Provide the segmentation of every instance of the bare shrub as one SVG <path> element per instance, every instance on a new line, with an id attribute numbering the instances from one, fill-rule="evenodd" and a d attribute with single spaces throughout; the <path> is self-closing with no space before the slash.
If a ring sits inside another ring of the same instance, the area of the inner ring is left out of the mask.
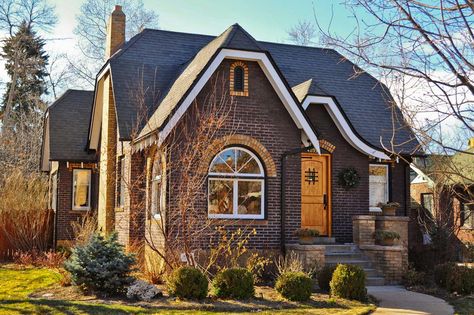
<path id="1" fill-rule="evenodd" d="M 8 241 L 13 249 L 17 250 L 26 251 L 33 250 L 44 251 L 48 249 L 50 244 L 53 212 L 47 208 L 48 192 L 48 183 L 46 177 L 38 173 L 26 174 L 20 170 L 16 169 L 6 176 L 0 184 L 0 232 Z"/>
<path id="2" fill-rule="evenodd" d="M 89 242 L 91 238 L 97 230 L 97 217 L 91 213 L 71 223 L 72 232 L 75 240 L 75 245 L 83 245 Z"/>
<path id="3" fill-rule="evenodd" d="M 30 266 L 52 268 L 61 268 L 66 258 L 66 254 L 65 253 L 50 251 L 39 251 L 34 249 L 27 251 L 16 251 L 13 255 L 13 261 L 17 264 L 23 266 Z"/>
<path id="4" fill-rule="evenodd" d="M 279 256 L 275 263 L 277 271 L 277 276 L 289 272 L 305 272 L 303 262 L 299 255 L 294 252 L 291 252 L 285 256 Z"/>

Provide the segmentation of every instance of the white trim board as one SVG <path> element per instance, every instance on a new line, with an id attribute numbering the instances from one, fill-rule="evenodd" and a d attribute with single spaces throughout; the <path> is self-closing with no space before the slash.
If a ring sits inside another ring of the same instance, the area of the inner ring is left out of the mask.
<path id="1" fill-rule="evenodd" d="M 256 61 L 260 66 L 298 128 L 304 131 L 318 153 L 320 153 L 320 147 L 317 137 L 295 101 L 283 81 L 265 53 L 226 49 L 222 49 L 212 61 L 199 80 L 194 86 L 159 134 L 158 142 L 159 146 L 167 137 L 190 106 L 199 93 L 223 60 L 227 58 L 232 59 Z"/>
<path id="2" fill-rule="evenodd" d="M 310 104 L 323 104 L 339 130 L 345 139 L 347 141 L 355 148 L 359 151 L 371 157 L 372 157 L 384 160 L 390 160 L 390 157 L 385 153 L 381 151 L 375 149 L 371 147 L 365 143 L 354 133 L 349 124 L 342 113 L 338 107 L 335 103 L 332 97 L 324 96 L 320 96 L 308 95 L 305 99 L 302 105 L 303 109 L 307 109 Z"/>

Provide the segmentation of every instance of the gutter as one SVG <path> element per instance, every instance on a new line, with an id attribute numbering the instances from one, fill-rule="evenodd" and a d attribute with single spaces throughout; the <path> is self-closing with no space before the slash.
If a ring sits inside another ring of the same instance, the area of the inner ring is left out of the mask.
<path id="1" fill-rule="evenodd" d="M 281 210 L 280 217 L 280 243 L 281 251 L 284 256 L 286 255 L 286 245 L 285 247 L 286 235 L 285 236 L 286 231 L 285 227 L 286 225 L 286 195 L 285 191 L 286 175 L 285 176 L 286 170 L 286 161 L 289 156 L 295 155 L 299 154 L 303 152 L 307 152 L 310 149 L 314 147 L 313 146 L 299 148 L 284 152 L 281 157 L 280 164 L 281 179 L 280 203 Z"/>

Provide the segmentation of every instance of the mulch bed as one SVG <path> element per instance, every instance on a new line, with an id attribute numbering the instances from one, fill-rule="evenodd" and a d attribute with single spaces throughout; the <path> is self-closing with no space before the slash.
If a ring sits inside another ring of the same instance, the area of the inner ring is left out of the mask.
<path id="1" fill-rule="evenodd" d="M 66 287 L 55 286 L 33 293 L 29 297 L 35 299 L 58 300 L 65 300 L 90 303 L 119 304 L 149 308 L 155 308 L 175 310 L 205 310 L 210 311 L 233 312 L 237 311 L 248 312 L 297 308 L 304 306 L 320 308 L 329 307 L 337 308 L 339 304 L 336 299 L 329 299 L 329 295 L 322 293 L 314 293 L 309 301 L 305 303 L 287 301 L 281 298 L 277 292 L 271 287 L 265 286 L 260 286 L 256 287 L 256 293 L 254 298 L 245 301 L 227 300 L 208 298 L 201 301 L 180 300 L 176 298 L 168 296 L 165 285 L 156 285 L 163 293 L 163 297 L 157 298 L 150 302 L 139 302 L 127 299 L 128 298 L 112 297 L 108 298 L 85 294 L 76 287 L 72 286 Z M 341 304 L 340 308 L 345 308 Z"/>

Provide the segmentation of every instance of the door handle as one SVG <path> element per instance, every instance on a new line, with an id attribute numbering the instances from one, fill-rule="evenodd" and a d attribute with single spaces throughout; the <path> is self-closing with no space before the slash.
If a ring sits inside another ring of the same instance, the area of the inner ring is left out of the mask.
<path id="1" fill-rule="evenodd" d="M 324 194 L 323 197 L 324 208 L 325 210 L 327 209 L 328 201 L 327 194 Z"/>

